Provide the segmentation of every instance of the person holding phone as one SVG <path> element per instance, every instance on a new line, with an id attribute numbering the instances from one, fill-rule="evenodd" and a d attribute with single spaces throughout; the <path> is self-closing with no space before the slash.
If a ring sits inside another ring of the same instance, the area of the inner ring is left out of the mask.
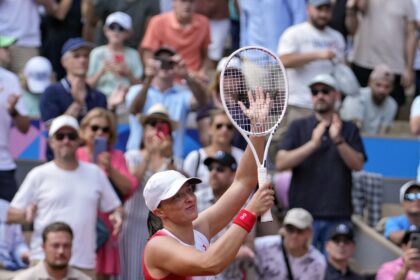
<path id="1" fill-rule="evenodd" d="M 403 251 L 403 256 L 389 262 L 384 263 L 379 269 L 376 276 L 376 280 L 413 280 L 418 279 L 418 275 L 420 274 L 420 228 L 414 227 L 404 234 L 401 247 Z"/>
<path id="2" fill-rule="evenodd" d="M 85 145 L 79 148 L 76 153 L 78 160 L 96 163 L 106 174 L 115 191 L 122 202 L 135 192 L 138 185 L 137 179 L 129 172 L 124 156 L 122 152 L 112 147 L 116 140 L 116 125 L 114 115 L 110 112 L 101 108 L 97 108 L 90 111 L 81 122 L 80 135 Z M 97 261 L 96 268 L 98 279 L 108 279 L 112 275 L 118 275 L 120 271 L 119 266 L 119 260 L 118 241 L 117 236 L 110 235 L 106 243 L 97 250 Z M 104 213 L 99 213 L 99 216 L 110 230 L 112 225 L 107 217 Z"/>

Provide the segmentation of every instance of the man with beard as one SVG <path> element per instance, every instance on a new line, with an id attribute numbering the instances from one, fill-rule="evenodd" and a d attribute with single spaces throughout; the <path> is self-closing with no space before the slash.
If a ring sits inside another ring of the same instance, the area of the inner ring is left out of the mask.
<path id="1" fill-rule="evenodd" d="M 312 214 L 314 218 L 313 233 L 313 244 L 324 252 L 324 245 L 331 228 L 340 223 L 349 223 L 352 212 L 351 196 L 352 180 L 352 170 L 361 170 L 366 159 L 364 148 L 358 129 L 353 123 L 341 120 L 335 109 L 335 105 L 339 98 L 339 94 L 336 88 L 335 80 L 329 74 L 320 74 L 313 79 L 309 85 L 312 94 L 312 98 L 315 114 L 311 116 L 294 121 L 289 127 L 285 137 L 282 142 L 281 147 L 276 156 L 276 169 L 280 171 L 292 169 L 292 176 L 289 194 L 289 208 L 302 207 Z"/>
<path id="2" fill-rule="evenodd" d="M 400 201 L 402 209 L 404 214 L 397 216 L 388 218 L 386 222 L 385 227 L 384 235 L 390 240 L 397 245 L 401 245 L 402 240 L 405 233 L 413 227 L 420 227 L 420 184 L 415 181 L 410 181 L 403 185 L 400 189 Z"/>
<path id="3" fill-rule="evenodd" d="M 360 89 L 360 95 L 354 96 L 347 96 L 344 101 L 339 113 L 344 120 L 354 121 L 361 131 L 371 134 L 384 134 L 388 132 L 396 115 L 398 107 L 396 102 L 390 95 L 393 88 L 394 79 L 394 75 L 389 67 L 385 64 L 378 64 L 369 77 L 369 82 L 368 87 Z"/>
<path id="4" fill-rule="evenodd" d="M 87 280 L 92 279 L 79 271 L 69 266 L 69 261 L 71 256 L 73 232 L 69 225 L 61 222 L 55 222 L 46 227 L 42 233 L 43 245 L 43 250 L 45 254 L 45 258 L 43 262 L 40 262 L 35 266 L 17 275 L 14 279 L 18 280 L 31 279 L 70 279 Z"/>
<path id="5" fill-rule="evenodd" d="M 308 21 L 294 25 L 286 29 L 280 38 L 277 52 L 286 69 L 289 82 L 289 95 L 288 106 L 285 117 L 280 128 L 277 132 L 274 138 L 275 142 L 280 142 L 288 126 L 293 120 L 311 115 L 313 111 L 310 90 L 307 86 L 310 81 L 318 74 L 323 73 L 332 73 L 333 68 L 335 63 L 344 61 L 345 40 L 340 33 L 328 26 L 332 16 L 332 5 L 331 0 L 309 0 L 307 7 Z M 272 148 L 277 149 L 278 145 L 273 144 Z"/>

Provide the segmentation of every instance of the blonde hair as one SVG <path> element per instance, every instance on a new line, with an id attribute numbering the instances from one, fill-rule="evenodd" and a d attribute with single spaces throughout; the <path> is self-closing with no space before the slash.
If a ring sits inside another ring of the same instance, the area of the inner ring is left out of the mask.
<path id="1" fill-rule="evenodd" d="M 87 114 L 82 120 L 80 126 L 80 137 L 85 141 L 87 140 L 86 137 L 85 131 L 92 119 L 98 118 L 102 118 L 106 119 L 110 128 L 108 141 L 108 145 L 112 145 L 115 144 L 117 139 L 116 124 L 115 116 L 109 111 L 103 108 L 95 108 L 91 110 L 87 113 Z"/>

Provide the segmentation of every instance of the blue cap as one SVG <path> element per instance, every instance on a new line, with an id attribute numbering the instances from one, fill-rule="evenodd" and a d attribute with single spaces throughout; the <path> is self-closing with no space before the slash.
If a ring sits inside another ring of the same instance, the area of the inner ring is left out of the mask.
<path id="1" fill-rule="evenodd" d="M 71 38 L 66 41 L 63 46 L 61 51 L 61 55 L 63 55 L 67 52 L 75 50 L 83 47 L 91 49 L 94 47 L 94 44 L 87 41 L 82 38 L 78 37 L 74 38 Z"/>
<path id="2" fill-rule="evenodd" d="M 315 6 L 313 7 L 318 7 L 324 5 L 330 5 L 332 4 L 331 0 L 309 0 L 308 3 L 310 5 Z"/>

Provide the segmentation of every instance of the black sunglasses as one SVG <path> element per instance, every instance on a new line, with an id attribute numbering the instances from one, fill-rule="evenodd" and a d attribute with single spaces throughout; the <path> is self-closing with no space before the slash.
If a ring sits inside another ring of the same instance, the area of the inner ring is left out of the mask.
<path id="1" fill-rule="evenodd" d="M 332 89 L 324 87 L 325 88 L 312 88 L 311 91 L 312 96 L 315 96 L 319 94 L 317 93 L 321 93 L 325 95 L 329 95 L 331 93 Z"/>
<path id="2" fill-rule="evenodd" d="M 216 129 L 219 130 L 224 126 L 225 127 L 229 130 L 231 130 L 235 127 L 231 124 L 227 124 L 219 123 L 217 124 L 216 125 Z"/>
<path id="3" fill-rule="evenodd" d="M 285 228 L 288 233 L 292 234 L 294 233 L 301 234 L 305 231 L 302 229 L 300 229 L 294 226 L 290 225 L 286 225 Z"/>
<path id="4" fill-rule="evenodd" d="M 100 130 L 104 133 L 109 133 L 110 131 L 110 127 L 108 126 L 100 127 L 102 126 L 95 125 L 91 125 L 90 128 L 92 132 L 98 132 L 96 131 Z"/>
<path id="5" fill-rule="evenodd" d="M 212 165 L 208 166 L 209 173 L 210 172 L 214 170 L 219 173 L 222 173 L 226 171 L 227 167 L 226 167 L 219 165 Z"/>
<path id="6" fill-rule="evenodd" d="M 164 123 L 169 124 L 169 123 L 163 120 L 159 119 L 150 119 L 146 121 L 145 124 L 145 125 L 149 125 L 153 127 L 156 127 L 156 125 Z"/>
<path id="7" fill-rule="evenodd" d="M 56 132 L 58 133 L 54 134 L 54 138 L 59 141 L 63 141 L 65 137 L 66 138 L 70 140 L 70 141 L 74 141 L 78 139 L 78 133 L 74 132 L 64 133 L 60 132 Z"/>
<path id="8" fill-rule="evenodd" d="M 109 30 L 117 32 L 122 32 L 126 31 L 126 29 L 120 25 L 116 23 L 113 23 L 109 25 L 108 28 Z"/>
<path id="9" fill-rule="evenodd" d="M 418 193 L 407 193 L 404 195 L 404 199 L 405 201 L 409 201 L 411 202 L 416 200 L 420 200 L 420 192 Z"/>

